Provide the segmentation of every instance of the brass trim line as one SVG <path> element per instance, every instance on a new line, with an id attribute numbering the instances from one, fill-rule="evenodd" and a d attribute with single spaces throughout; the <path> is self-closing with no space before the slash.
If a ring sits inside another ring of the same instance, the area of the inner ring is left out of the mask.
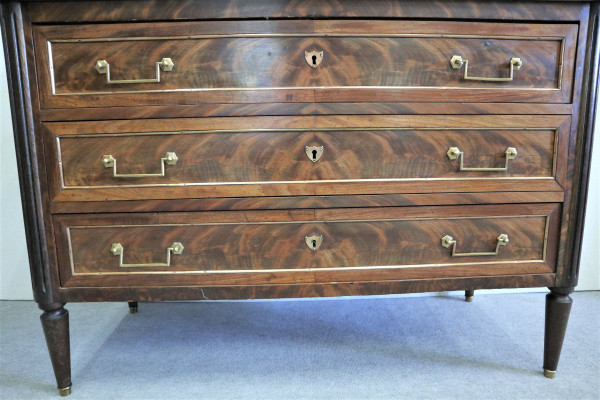
<path id="1" fill-rule="evenodd" d="M 516 264 L 545 263 L 547 248 L 546 244 L 548 233 L 550 215 L 542 215 L 530 214 L 525 215 L 478 216 L 452 217 L 421 217 L 386 219 L 352 220 L 330 220 L 292 221 L 282 222 L 274 221 L 252 222 L 209 223 L 173 224 L 142 224 L 99 226 L 86 225 L 80 226 L 66 227 L 66 232 L 71 274 L 73 276 L 93 276 L 139 274 L 216 274 L 249 273 L 296 272 L 338 271 L 351 270 L 395 269 L 418 268 L 429 268 L 496 264 Z M 544 244 L 541 259 L 529 260 L 506 260 L 483 262 L 455 263 L 443 263 L 425 264 L 382 266 L 333 267 L 290 269 L 223 270 L 156 271 L 109 272 L 79 273 L 75 272 L 71 234 L 71 229 L 96 229 L 142 227 L 218 226 L 225 225 L 252 225 L 285 224 L 319 224 L 369 222 L 391 222 L 395 221 L 436 220 L 481 219 L 516 218 L 526 218 L 529 217 L 546 217 Z"/>
<path id="2" fill-rule="evenodd" d="M 353 183 L 368 182 L 373 183 L 382 182 L 414 182 L 418 181 L 427 182 L 452 181 L 489 181 L 496 180 L 503 181 L 512 180 L 523 181 L 540 180 L 553 181 L 554 177 L 468 177 L 462 178 L 368 178 L 364 179 L 314 180 L 282 181 L 263 181 L 241 182 L 200 182 L 196 183 L 156 184 L 122 185 L 120 186 L 115 185 L 95 186 L 61 186 L 62 190 L 108 189 L 133 188 L 174 187 L 191 187 L 214 186 L 232 186 L 255 185 L 279 185 L 292 184 L 296 185 L 309 184 L 348 183 Z"/>
<path id="3" fill-rule="evenodd" d="M 212 91 L 237 91 L 272 90 L 356 89 L 409 90 L 436 89 L 441 90 L 479 90 L 530 91 L 561 91 L 563 82 L 564 53 L 566 37 L 546 36 L 475 35 L 463 34 L 370 34 L 366 33 L 358 34 L 319 33 L 277 34 L 258 33 L 260 34 L 247 33 L 242 34 L 214 35 L 165 36 L 161 37 L 130 37 L 108 38 L 68 39 L 46 39 L 47 44 L 51 91 L 53 96 L 75 96 L 150 93 Z M 439 39 L 452 38 L 480 39 L 519 40 L 533 40 L 560 41 L 559 56 L 557 60 L 557 87 L 553 88 L 477 88 L 430 86 L 332 86 L 292 87 L 267 87 L 245 88 L 195 88 L 160 90 L 140 90 L 128 91 L 57 93 L 56 90 L 52 52 L 52 43 L 73 43 L 162 40 L 180 40 L 238 38 L 269 38 L 272 37 L 360 37 L 423 38 L 435 38 Z"/>
<path id="4" fill-rule="evenodd" d="M 565 40 L 565 36 L 544 36 L 536 35 L 532 36 L 522 35 L 482 35 L 470 34 L 406 33 L 333 33 L 324 32 L 320 33 L 251 33 L 217 34 L 184 35 L 164 36 L 143 36 L 137 37 L 133 36 L 113 37 L 85 38 L 57 39 L 45 39 L 49 42 L 54 43 L 75 43 L 98 42 L 139 41 L 164 40 L 185 40 L 208 39 L 235 38 L 260 38 L 283 37 L 348 37 L 352 38 L 359 37 L 364 37 L 427 38 L 448 39 L 446 38 L 484 39 L 515 40 L 552 40 L 556 41 Z"/>
<path id="5" fill-rule="evenodd" d="M 509 131 L 518 130 L 528 131 L 545 130 L 558 130 L 558 128 L 552 126 L 540 127 L 525 126 L 521 127 L 505 127 L 473 126 L 469 127 L 451 126 L 446 126 L 442 127 L 438 126 L 431 127 L 425 126 L 385 127 L 350 127 L 314 127 L 292 128 L 258 128 L 236 129 L 217 129 L 195 130 L 162 131 L 129 132 L 107 133 L 71 134 L 66 134 L 58 135 L 57 138 L 88 137 L 102 137 L 111 136 L 115 137 L 126 136 L 166 135 L 198 134 L 219 133 L 240 133 L 251 132 L 256 133 L 267 132 L 310 132 L 333 131 L 379 131 L 396 130 L 400 131 L 409 130 L 437 130 L 441 131 L 448 130 L 505 130 Z"/>
<path id="6" fill-rule="evenodd" d="M 399 218 L 356 219 L 324 220 L 309 220 L 287 221 L 268 221 L 246 222 L 222 222 L 200 223 L 182 223 L 142 224 L 129 224 L 107 225 L 81 225 L 69 227 L 69 229 L 95 229 L 116 228 L 139 227 L 171 227 L 194 226 L 210 226 L 233 225 L 252 225 L 259 224 L 263 225 L 276 224 L 317 224 L 372 222 L 414 221 L 445 220 L 470 219 L 487 219 L 510 218 L 539 217 L 550 217 L 546 214 L 515 214 L 513 215 L 469 216 L 443 217 L 421 217 Z M 243 212 L 238 210 L 234 210 L 229 212 L 238 213 Z"/>
<path id="7" fill-rule="evenodd" d="M 547 246 L 549 234 L 550 220 L 550 216 L 549 214 L 546 218 L 545 228 L 544 232 L 543 249 L 543 261 L 546 262 L 547 256 Z"/>
<path id="8" fill-rule="evenodd" d="M 266 269 L 244 270 L 184 270 L 162 271 L 142 271 L 120 272 L 73 273 L 72 276 L 95 276 L 118 275 L 165 275 L 169 274 L 176 275 L 186 274 L 197 275 L 204 274 L 208 275 L 213 274 L 232 274 L 239 273 L 243 274 L 262 273 L 282 273 L 305 272 L 334 271 L 373 270 L 404 269 L 419 268 L 444 268 L 462 266 L 505 264 L 527 264 L 544 263 L 544 260 L 506 260 L 490 262 L 450 263 L 426 264 L 379 266 L 335 267 L 311 268 L 283 269 Z"/>
<path id="9" fill-rule="evenodd" d="M 139 132 L 65 135 L 56 136 L 57 156 L 57 162 L 59 170 L 60 190 L 95 189 L 102 188 L 106 189 L 146 187 L 175 187 L 247 185 L 307 184 L 318 183 L 384 182 L 438 181 L 471 180 L 555 180 L 557 159 L 558 155 L 556 147 L 558 143 L 559 128 L 545 127 L 426 127 L 370 127 L 366 128 L 354 127 L 309 128 L 229 129 L 177 131 Z M 532 177 L 524 176 L 438 178 L 370 178 L 362 179 L 275 181 L 229 182 L 193 182 L 125 185 L 65 185 L 64 176 L 64 165 L 62 159 L 60 139 L 65 138 L 112 137 L 163 135 L 199 134 L 218 133 L 240 133 L 249 132 L 258 133 L 281 132 L 328 132 L 351 131 L 390 131 L 394 131 L 461 130 L 537 131 L 554 131 L 554 139 L 555 147 L 553 151 L 552 169 L 551 176 Z"/>

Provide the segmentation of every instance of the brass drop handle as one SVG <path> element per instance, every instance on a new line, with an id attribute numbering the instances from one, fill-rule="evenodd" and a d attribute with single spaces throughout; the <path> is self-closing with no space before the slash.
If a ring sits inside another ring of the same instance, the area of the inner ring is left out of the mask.
<path id="1" fill-rule="evenodd" d="M 106 75 L 106 84 L 128 84 L 151 83 L 160 83 L 160 71 L 168 72 L 173 70 L 174 65 L 173 61 L 169 58 L 163 58 L 162 60 L 156 63 L 156 78 L 144 79 L 120 80 L 111 80 L 110 71 L 110 64 L 105 60 L 100 60 L 96 61 L 95 68 L 98 73 Z"/>
<path id="2" fill-rule="evenodd" d="M 513 147 L 508 147 L 505 151 L 505 163 L 504 167 L 464 167 L 464 153 L 457 147 L 450 147 L 447 152 L 447 155 L 450 160 L 456 160 L 458 157 L 460 160 L 460 171 L 486 171 L 490 172 L 507 171 L 508 169 L 509 160 L 515 159 L 517 155 L 517 150 Z"/>
<path id="3" fill-rule="evenodd" d="M 463 79 L 466 80 L 485 81 L 500 82 L 513 81 L 513 76 L 514 70 L 519 70 L 523 64 L 522 59 L 515 57 L 510 59 L 509 64 L 509 77 L 502 78 L 498 77 L 480 77 L 468 76 L 468 60 L 464 60 L 460 55 L 453 55 L 451 59 L 450 58 L 450 63 L 453 69 L 460 69 L 464 65 L 464 74 Z"/>
<path id="4" fill-rule="evenodd" d="M 117 161 L 112 155 L 108 154 L 103 155 L 101 160 L 104 167 L 113 169 L 113 177 L 118 178 L 128 178 L 151 177 L 158 177 L 165 176 L 165 164 L 170 165 L 175 165 L 178 160 L 176 153 L 172 152 L 167 152 L 164 157 L 160 158 L 161 164 L 161 171 L 158 173 L 134 174 L 119 174 L 117 171 Z"/>
<path id="5" fill-rule="evenodd" d="M 151 263 L 129 264 L 125 264 L 123 261 L 123 257 L 124 249 L 121 243 L 113 243 L 110 250 L 112 254 L 119 257 L 119 267 L 127 268 L 132 267 L 169 267 L 171 264 L 171 254 L 179 255 L 183 253 L 184 247 L 180 242 L 174 242 L 171 246 L 167 248 L 167 259 L 165 263 Z"/>
<path id="6" fill-rule="evenodd" d="M 323 235 L 311 235 L 309 236 L 305 236 L 305 242 L 308 247 L 313 251 L 317 251 L 321 245 L 323 240 Z"/>
<path id="7" fill-rule="evenodd" d="M 508 234 L 500 234 L 497 239 L 497 242 L 495 250 L 491 252 L 485 252 L 463 253 L 456 253 L 456 247 L 457 243 L 452 236 L 448 235 L 444 236 L 441 240 L 442 246 L 446 248 L 452 247 L 452 257 L 458 257 L 481 256 L 493 256 L 498 255 L 500 246 L 506 246 L 509 241 Z"/>

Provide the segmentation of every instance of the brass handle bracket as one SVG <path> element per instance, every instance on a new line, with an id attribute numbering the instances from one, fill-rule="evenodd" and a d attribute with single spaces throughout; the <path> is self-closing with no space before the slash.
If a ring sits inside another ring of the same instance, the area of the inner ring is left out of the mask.
<path id="1" fill-rule="evenodd" d="M 120 80 L 112 80 L 110 73 L 110 65 L 107 60 L 97 60 L 95 66 L 96 71 L 100 74 L 106 75 L 106 84 L 127 84 L 150 83 L 160 83 L 160 74 L 161 70 L 165 72 L 169 72 L 173 70 L 174 64 L 171 58 L 163 58 L 162 60 L 156 63 L 156 78 L 144 79 Z"/>
<path id="2" fill-rule="evenodd" d="M 508 169 L 509 161 L 515 159 L 517 155 L 517 149 L 514 147 L 508 147 L 505 151 L 505 163 L 504 167 L 464 167 L 464 153 L 457 147 L 450 147 L 447 152 L 447 155 L 450 160 L 456 160 L 458 157 L 460 160 L 460 171 L 477 171 L 498 172 L 507 171 Z"/>
<path id="3" fill-rule="evenodd" d="M 457 253 L 456 250 L 457 241 L 453 237 L 449 235 L 444 236 L 441 240 L 442 247 L 448 248 L 452 247 L 452 252 L 451 256 L 454 257 L 484 256 L 493 256 L 498 255 L 500 246 L 505 246 L 509 243 L 509 239 L 507 234 L 500 234 L 497 239 L 497 242 L 495 250 L 491 252 L 485 252 L 463 253 Z"/>
<path id="4" fill-rule="evenodd" d="M 171 264 L 171 254 L 178 255 L 182 254 L 184 247 L 180 242 L 174 242 L 171 246 L 167 248 L 167 259 L 165 263 L 151 263 L 129 264 L 124 263 L 123 260 L 124 249 L 121 243 L 113 243 L 110 250 L 112 254 L 119 257 L 119 267 L 125 268 L 136 267 L 169 267 Z"/>
<path id="5" fill-rule="evenodd" d="M 518 70 L 522 67 L 523 63 L 521 59 L 517 57 L 511 58 L 509 62 L 509 77 L 502 78 L 500 77 L 482 77 L 468 76 L 468 60 L 463 59 L 460 55 L 453 55 L 450 61 L 451 67 L 454 69 L 460 69 L 464 64 L 464 72 L 463 79 L 466 80 L 484 81 L 499 82 L 505 82 L 513 80 L 513 75 L 515 70 Z"/>
<path id="6" fill-rule="evenodd" d="M 121 174 L 117 172 L 117 162 L 116 158 L 109 154 L 103 155 L 101 160 L 102 164 L 105 168 L 113 168 L 113 177 L 118 178 L 128 178 L 151 177 L 160 177 L 165 176 L 165 164 L 173 166 L 177 163 L 178 159 L 176 153 L 172 152 L 168 152 L 160 159 L 161 163 L 161 171 L 158 173 L 136 174 Z"/>

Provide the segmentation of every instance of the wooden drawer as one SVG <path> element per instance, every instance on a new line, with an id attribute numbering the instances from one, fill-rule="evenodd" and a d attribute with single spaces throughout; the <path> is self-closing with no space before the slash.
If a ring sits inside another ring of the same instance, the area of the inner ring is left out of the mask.
<path id="1" fill-rule="evenodd" d="M 372 117 L 263 117 L 67 123 L 46 123 L 48 154 L 53 154 L 54 201 L 82 201 L 257 196 L 358 194 L 429 192 L 508 191 L 562 190 L 566 137 L 569 118 L 560 116 L 472 116 L 464 117 L 424 116 Z"/>
<path id="2" fill-rule="evenodd" d="M 201 284 L 206 285 L 287 283 L 395 279 L 547 273 L 553 271 L 558 208 L 556 204 L 526 205 L 421 207 L 397 208 L 188 213 L 56 216 L 61 258 L 61 277 L 66 286 L 89 285 Z"/>
<path id="3" fill-rule="evenodd" d="M 36 53 L 42 108 L 57 108 L 177 104 L 292 102 L 395 102 L 399 101 L 494 102 L 531 102 L 570 103 L 576 48 L 577 24 L 539 24 L 415 21 L 290 20 L 286 21 L 242 21 L 143 23 L 103 25 L 35 26 Z M 450 62 L 460 56 L 464 62 Z"/>

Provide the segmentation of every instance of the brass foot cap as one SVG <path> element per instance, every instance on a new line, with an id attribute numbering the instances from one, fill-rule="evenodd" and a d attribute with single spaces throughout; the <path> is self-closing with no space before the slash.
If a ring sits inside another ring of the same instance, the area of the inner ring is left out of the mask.
<path id="1" fill-rule="evenodd" d="M 67 387 L 58 389 L 59 391 L 60 396 L 65 397 L 71 394 L 71 386 L 69 386 Z"/>
<path id="2" fill-rule="evenodd" d="M 473 302 L 473 296 L 465 296 L 465 301 L 468 302 Z"/>
<path id="3" fill-rule="evenodd" d="M 136 305 L 135 307 L 131 307 L 129 308 L 130 312 L 131 313 L 133 314 L 138 312 L 138 308 Z"/>
<path id="4" fill-rule="evenodd" d="M 556 371 L 553 371 L 544 369 L 544 376 L 547 378 L 553 379 L 555 377 Z"/>

